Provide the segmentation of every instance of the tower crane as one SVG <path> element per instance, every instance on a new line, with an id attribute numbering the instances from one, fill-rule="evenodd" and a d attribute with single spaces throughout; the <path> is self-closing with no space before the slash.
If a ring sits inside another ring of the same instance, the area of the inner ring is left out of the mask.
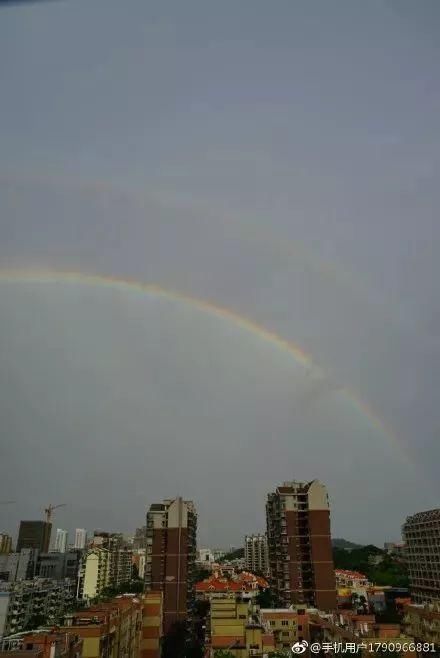
<path id="1" fill-rule="evenodd" d="M 58 508 L 66 506 L 66 504 L 59 504 L 55 505 L 49 504 L 47 508 L 46 507 L 44 511 L 45 513 L 46 519 L 45 519 L 47 523 L 50 523 L 52 518 L 53 511 Z"/>

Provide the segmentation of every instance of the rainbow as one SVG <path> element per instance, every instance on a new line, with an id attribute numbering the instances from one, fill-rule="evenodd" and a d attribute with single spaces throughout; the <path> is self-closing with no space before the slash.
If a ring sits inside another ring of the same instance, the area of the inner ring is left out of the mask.
<path id="1" fill-rule="evenodd" d="M 211 301 L 194 297 L 184 293 L 157 285 L 144 283 L 133 279 L 116 277 L 107 275 L 88 274 L 74 271 L 48 270 L 24 270 L 0 270 L 0 283 L 47 283 L 68 282 L 86 285 L 105 286 L 113 289 L 128 290 L 134 290 L 185 304 L 199 311 L 231 323 L 249 332 L 285 352 L 304 368 L 321 376 L 325 377 L 325 373 L 313 360 L 310 354 L 298 345 L 233 310 L 218 305 Z M 402 451 L 400 443 L 394 431 L 390 428 L 377 416 L 368 403 L 360 399 L 357 394 L 347 388 L 337 388 L 348 398 L 357 411 L 367 418 L 373 427 L 389 439 L 399 451 L 409 465 L 414 466 L 406 454 Z"/>

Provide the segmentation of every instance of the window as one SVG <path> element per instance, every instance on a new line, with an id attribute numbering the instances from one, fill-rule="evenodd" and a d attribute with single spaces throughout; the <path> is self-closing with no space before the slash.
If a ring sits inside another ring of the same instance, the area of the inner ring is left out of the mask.
<path id="1" fill-rule="evenodd" d="M 286 620 L 282 620 L 281 625 L 284 626 L 288 626 L 289 624 L 290 623 Z"/>
<path id="2" fill-rule="evenodd" d="M 302 625 L 298 625 L 298 631 L 302 631 Z"/>

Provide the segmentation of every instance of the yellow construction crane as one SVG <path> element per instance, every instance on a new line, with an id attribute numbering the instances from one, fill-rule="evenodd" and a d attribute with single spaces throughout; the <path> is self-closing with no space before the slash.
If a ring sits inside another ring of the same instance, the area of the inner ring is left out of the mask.
<path id="1" fill-rule="evenodd" d="M 66 504 L 61 504 L 55 505 L 49 504 L 47 508 L 45 508 L 46 522 L 49 523 L 51 522 L 53 511 L 58 508 L 66 506 Z"/>

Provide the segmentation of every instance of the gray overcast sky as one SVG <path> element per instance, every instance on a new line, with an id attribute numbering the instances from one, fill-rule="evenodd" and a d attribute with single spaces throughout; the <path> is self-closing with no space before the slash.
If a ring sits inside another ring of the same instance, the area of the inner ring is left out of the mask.
<path id="1" fill-rule="evenodd" d="M 439 504 L 440 410 L 439 185 L 440 157 L 440 6 L 437 0 L 304 1 L 132 2 L 78 0 L 18 5 L 0 8 L 0 269 L 70 270 L 137 279 L 207 300 L 245 316 L 297 344 L 312 356 L 317 368 L 304 369 L 279 348 L 228 322 L 171 299 L 89 284 L 0 282 L 0 499 L 17 499 L 18 505 L 0 508 L 0 527 L 15 532 L 19 518 L 38 516 L 46 503 L 68 502 L 56 517 L 57 526 L 132 530 L 143 521 L 145 507 L 158 498 L 180 494 L 194 498 L 200 511 L 200 542 L 214 544 L 239 543 L 243 534 L 264 528 L 264 494 L 282 480 L 321 478 L 332 496 L 333 534 L 361 541 L 396 539 L 405 515 Z M 396 437 L 394 443 L 354 407 L 341 389 L 349 389 L 370 406 Z"/>

